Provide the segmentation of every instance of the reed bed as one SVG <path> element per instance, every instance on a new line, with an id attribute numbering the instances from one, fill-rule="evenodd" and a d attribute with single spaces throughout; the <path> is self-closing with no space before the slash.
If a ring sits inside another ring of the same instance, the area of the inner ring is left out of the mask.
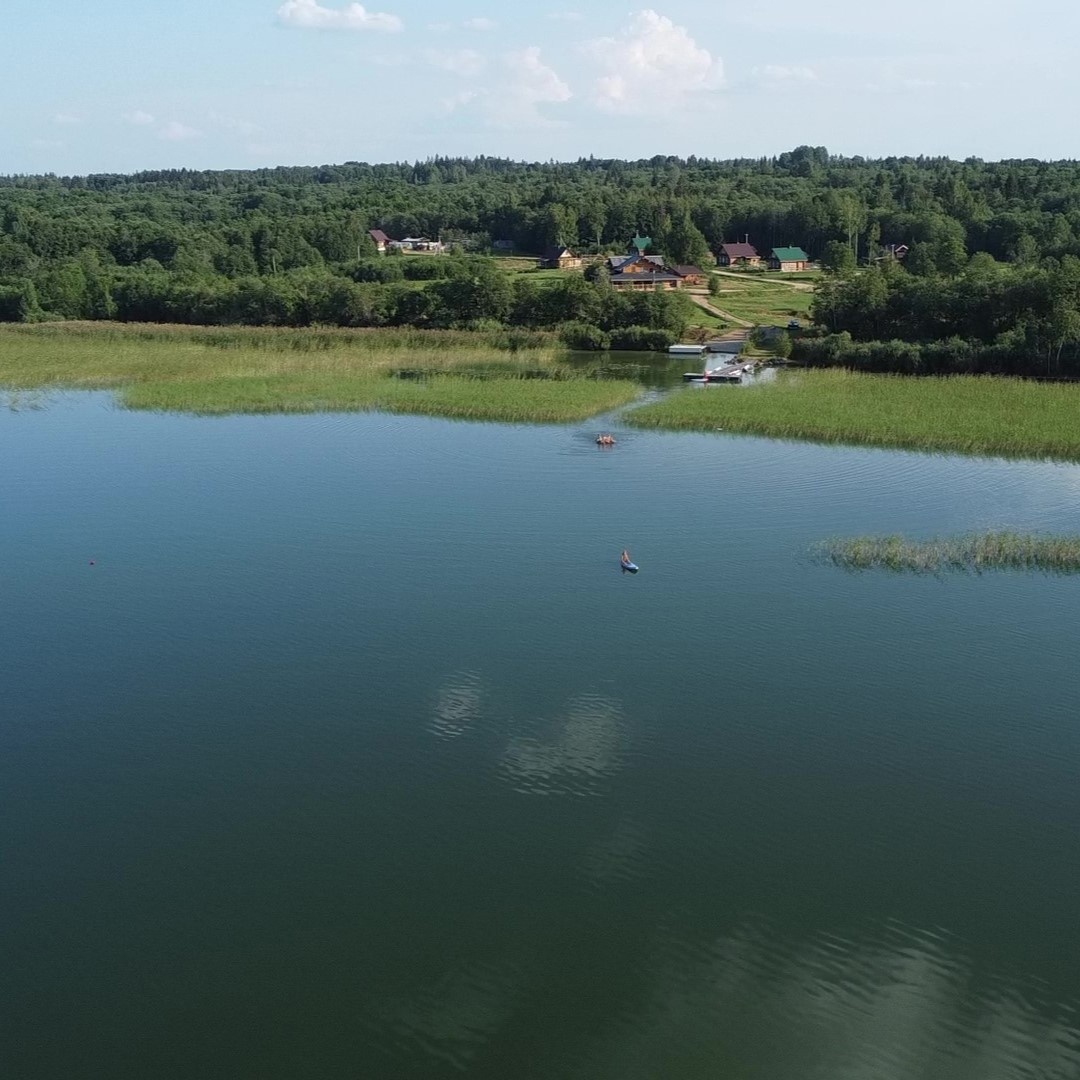
<path id="1" fill-rule="evenodd" d="M 204 414 L 384 410 L 502 421 L 571 422 L 630 403 L 641 389 L 630 380 L 600 379 L 567 366 L 564 351 L 545 334 L 515 336 L 516 349 L 499 345 L 503 332 L 298 330 L 77 323 L 0 327 L 0 388 L 16 391 L 60 387 L 117 389 L 127 407 Z"/>
<path id="2" fill-rule="evenodd" d="M 838 538 L 826 541 L 813 550 L 817 557 L 833 565 L 853 571 L 884 570 L 898 573 L 939 574 L 946 572 L 977 573 L 993 570 L 1036 571 L 1053 574 L 1080 574 L 1080 535 L 1056 536 L 1018 533 L 1010 531 L 989 531 L 927 540 L 912 540 L 901 536 Z"/>
<path id="3" fill-rule="evenodd" d="M 1080 461 L 1080 385 L 1036 383 L 1017 379 L 986 376 L 955 376 L 940 378 L 863 374 L 836 369 L 817 371 L 785 371 L 769 383 L 745 387 L 719 387 L 704 391 L 683 391 L 629 413 L 627 419 L 636 426 L 683 430 L 739 432 L 777 437 L 937 451 Z"/>
<path id="4" fill-rule="evenodd" d="M 132 384 L 121 391 L 122 401 L 130 408 L 212 415 L 247 413 L 305 413 L 325 411 L 384 411 L 433 415 L 465 419 L 513 422 L 546 423 L 578 421 L 628 404 L 641 390 L 636 383 L 618 380 L 517 378 L 513 377 L 477 378 L 451 373 L 433 375 L 422 378 L 397 379 L 376 375 L 349 377 L 299 371 L 295 373 Z"/>
<path id="5" fill-rule="evenodd" d="M 471 349 L 485 347 L 501 352 L 549 351 L 558 348 L 558 336 L 553 332 L 512 328 L 485 330 L 430 330 L 411 327 L 376 328 L 233 326 L 195 326 L 180 324 L 122 323 L 99 321 L 64 321 L 38 324 L 0 324 L 0 343 L 5 345 L 13 338 L 43 339 L 58 342 L 74 340 L 117 344 L 129 341 L 177 343 L 193 343 L 219 349 L 250 348 L 296 352 L 309 352 L 406 349 L 426 351 Z"/>

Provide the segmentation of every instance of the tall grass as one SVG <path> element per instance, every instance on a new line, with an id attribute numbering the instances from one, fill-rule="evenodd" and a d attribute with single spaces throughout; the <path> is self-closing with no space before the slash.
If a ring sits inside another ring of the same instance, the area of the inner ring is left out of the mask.
<path id="1" fill-rule="evenodd" d="M 418 379 L 396 379 L 377 376 L 342 377 L 302 372 L 248 377 L 224 377 L 206 381 L 181 380 L 130 385 L 121 392 L 123 402 L 131 408 L 213 415 L 244 413 L 304 413 L 324 411 L 383 411 L 425 414 L 467 419 L 540 423 L 576 421 L 623 406 L 634 399 L 641 389 L 634 383 L 614 380 L 566 379 L 476 378 L 450 373 Z"/>
<path id="2" fill-rule="evenodd" d="M 959 376 L 940 378 L 860 374 L 835 369 L 783 372 L 772 382 L 746 387 L 719 387 L 707 392 L 683 391 L 627 414 L 629 422 L 639 426 L 683 430 L 742 432 L 778 437 L 942 451 L 1080 461 L 1080 384 L 1038 384 L 1011 378 Z"/>
<path id="3" fill-rule="evenodd" d="M 504 333 L 401 331 L 286 330 L 267 328 L 203 328 L 71 323 L 51 325 L 0 327 L 0 386 L 14 390 L 50 387 L 116 388 L 128 407 L 213 414 L 253 412 L 301 412 L 374 409 L 492 420 L 544 422 L 576 421 L 629 403 L 640 393 L 637 384 L 627 380 L 598 378 L 564 364 L 565 354 L 544 335 L 521 335 L 514 350 L 498 345 Z"/>
<path id="4" fill-rule="evenodd" d="M 42 324 L 0 324 L 0 345 L 20 337 L 58 342 L 69 340 L 117 343 L 138 342 L 192 343 L 220 349 L 251 348 L 280 351 L 309 352 L 406 349 L 426 351 L 486 348 L 502 352 L 534 351 L 545 352 L 558 348 L 557 335 L 553 332 L 512 328 L 476 331 L 464 330 L 428 330 L 410 327 L 352 329 L 335 327 L 294 328 L 281 327 L 195 326 L 175 324 L 114 323 L 95 321 L 68 321 Z"/>
<path id="5" fill-rule="evenodd" d="M 1022 570 L 1061 574 L 1080 573 L 1080 535 L 1048 536 L 1001 531 L 990 531 L 920 541 L 907 539 L 901 536 L 840 538 L 825 541 L 813 550 L 816 556 L 833 565 L 851 570 L 879 569 L 902 573 L 935 574 L 949 571 L 978 573 L 990 570 Z"/>

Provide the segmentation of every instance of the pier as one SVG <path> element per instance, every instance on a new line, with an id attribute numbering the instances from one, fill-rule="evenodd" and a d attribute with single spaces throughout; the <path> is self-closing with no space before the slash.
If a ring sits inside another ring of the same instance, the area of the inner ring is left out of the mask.
<path id="1" fill-rule="evenodd" d="M 712 368 L 707 367 L 701 372 L 689 372 L 682 374 L 685 382 L 725 382 L 740 381 L 744 375 L 752 373 L 760 361 L 755 359 L 753 360 L 738 360 L 734 362 L 727 362 L 720 366 Z"/>

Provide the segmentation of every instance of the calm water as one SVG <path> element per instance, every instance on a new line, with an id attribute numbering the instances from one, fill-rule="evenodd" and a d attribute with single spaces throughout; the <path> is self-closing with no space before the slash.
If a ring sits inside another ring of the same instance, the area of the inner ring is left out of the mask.
<path id="1" fill-rule="evenodd" d="M 941 580 L 848 575 L 810 562 L 807 546 L 828 535 L 899 530 L 919 535 L 989 525 L 1074 529 L 1080 519 L 1080 469 L 711 437 L 626 433 L 612 452 L 592 445 L 595 429 L 504 427 L 374 415 L 204 419 L 123 413 L 103 395 L 75 395 L 0 416 L 0 1075 L 13 1080 L 417 1080 L 461 1075 L 492 1080 L 921 1080 L 1074 1079 L 1080 1072 L 1080 683 L 1080 580 L 1005 575 Z M 644 568 L 636 577 L 617 572 L 623 545 Z"/>

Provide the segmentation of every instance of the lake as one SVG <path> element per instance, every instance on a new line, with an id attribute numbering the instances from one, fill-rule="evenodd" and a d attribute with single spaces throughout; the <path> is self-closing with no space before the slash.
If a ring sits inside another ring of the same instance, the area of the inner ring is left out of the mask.
<path id="1" fill-rule="evenodd" d="M 1080 468 L 710 436 L 619 431 L 613 450 L 592 443 L 600 427 L 510 427 L 380 415 L 200 418 L 119 411 L 107 394 L 59 394 L 0 411 L 0 1016 L 0 1073 L 15 1080 L 474 1079 L 490 1080 L 973 1080 L 1075 1078 L 1080 1072 L 1080 680 L 1080 579 L 1010 574 L 930 578 L 848 574 L 814 562 L 809 546 L 829 536 L 894 531 L 919 536 L 990 526 L 1074 531 L 1080 514 Z M 618 572 L 624 546 L 643 569 L 636 577 Z"/>

